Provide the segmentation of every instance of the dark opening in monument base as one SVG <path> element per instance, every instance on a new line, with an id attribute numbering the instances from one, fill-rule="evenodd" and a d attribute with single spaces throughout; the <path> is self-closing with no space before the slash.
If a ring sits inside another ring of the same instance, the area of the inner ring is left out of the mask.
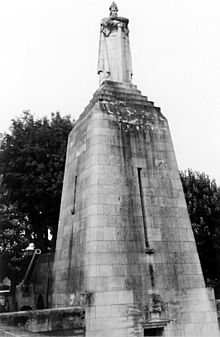
<path id="1" fill-rule="evenodd" d="M 146 328 L 148 329 L 144 329 L 144 336 L 148 337 L 155 336 L 163 336 L 164 328 Z"/>

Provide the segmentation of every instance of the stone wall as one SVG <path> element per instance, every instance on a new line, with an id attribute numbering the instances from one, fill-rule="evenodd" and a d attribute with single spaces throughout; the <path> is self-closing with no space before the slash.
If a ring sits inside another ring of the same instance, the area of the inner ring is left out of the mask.
<path id="1" fill-rule="evenodd" d="M 39 332 L 58 331 L 62 330 L 64 331 L 62 336 L 65 335 L 65 330 L 71 330 L 71 336 L 76 336 L 80 337 L 85 336 L 85 312 L 83 308 L 79 308 L 74 307 L 74 308 L 49 309 L 43 310 L 38 310 L 18 312 L 0 314 L 0 323 L 2 330 L 0 328 L 0 336 L 7 336 L 7 331 L 12 332 L 9 336 L 35 336 L 25 334 L 25 331 L 27 331 L 35 333 Z M 14 331 L 13 327 L 18 327 Z M 18 334 L 14 333 L 17 330 Z M 44 334 L 41 336 L 45 336 Z"/>

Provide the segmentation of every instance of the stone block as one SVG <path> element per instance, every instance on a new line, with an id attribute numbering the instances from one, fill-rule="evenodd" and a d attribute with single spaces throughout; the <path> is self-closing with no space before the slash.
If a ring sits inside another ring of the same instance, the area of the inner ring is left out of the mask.
<path id="1" fill-rule="evenodd" d="M 105 305 L 107 306 L 102 306 L 96 307 L 96 317 L 101 318 L 107 318 L 112 316 L 112 306 L 109 306 Z"/>
<path id="2" fill-rule="evenodd" d="M 103 264 L 99 266 L 100 272 L 100 276 L 112 276 L 113 274 L 113 269 L 113 265 L 105 264 Z M 114 275 L 118 275 L 116 274 L 114 274 Z"/>

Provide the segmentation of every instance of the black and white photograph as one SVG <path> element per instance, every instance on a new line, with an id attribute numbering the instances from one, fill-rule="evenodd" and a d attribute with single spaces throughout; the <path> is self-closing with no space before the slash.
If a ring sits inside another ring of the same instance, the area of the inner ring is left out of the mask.
<path id="1" fill-rule="evenodd" d="M 135 1 L 77 0 L 10 0 L 1 2 L 0 21 L 0 309 L 0 337 L 44 337 L 48 336 L 87 337 L 220 337 L 220 156 L 220 49 L 218 39 L 220 28 L 220 2 L 216 0 L 139 0 Z"/>

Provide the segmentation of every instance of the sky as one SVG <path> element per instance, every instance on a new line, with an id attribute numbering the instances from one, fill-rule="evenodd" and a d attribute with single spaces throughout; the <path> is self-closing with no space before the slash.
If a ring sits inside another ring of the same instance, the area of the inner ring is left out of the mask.
<path id="1" fill-rule="evenodd" d="M 139 90 L 158 106 L 168 120 L 179 168 L 183 170 L 188 168 L 206 173 L 220 185 L 220 64 L 220 48 L 219 44 L 220 22 L 220 0 L 215 0 L 117 0 L 119 15 L 129 18 L 130 40 L 133 68 L 133 84 L 137 85 Z M 76 119 L 92 97 L 93 93 L 98 89 L 97 63 L 98 59 L 99 29 L 100 22 L 103 17 L 108 17 L 111 0 L 0 0 L 1 5 L 0 18 L 0 132 L 7 132 L 13 118 L 20 116 L 23 110 L 29 109 L 36 117 L 49 116 L 51 112 L 60 111 L 61 115 L 69 114 Z"/>

